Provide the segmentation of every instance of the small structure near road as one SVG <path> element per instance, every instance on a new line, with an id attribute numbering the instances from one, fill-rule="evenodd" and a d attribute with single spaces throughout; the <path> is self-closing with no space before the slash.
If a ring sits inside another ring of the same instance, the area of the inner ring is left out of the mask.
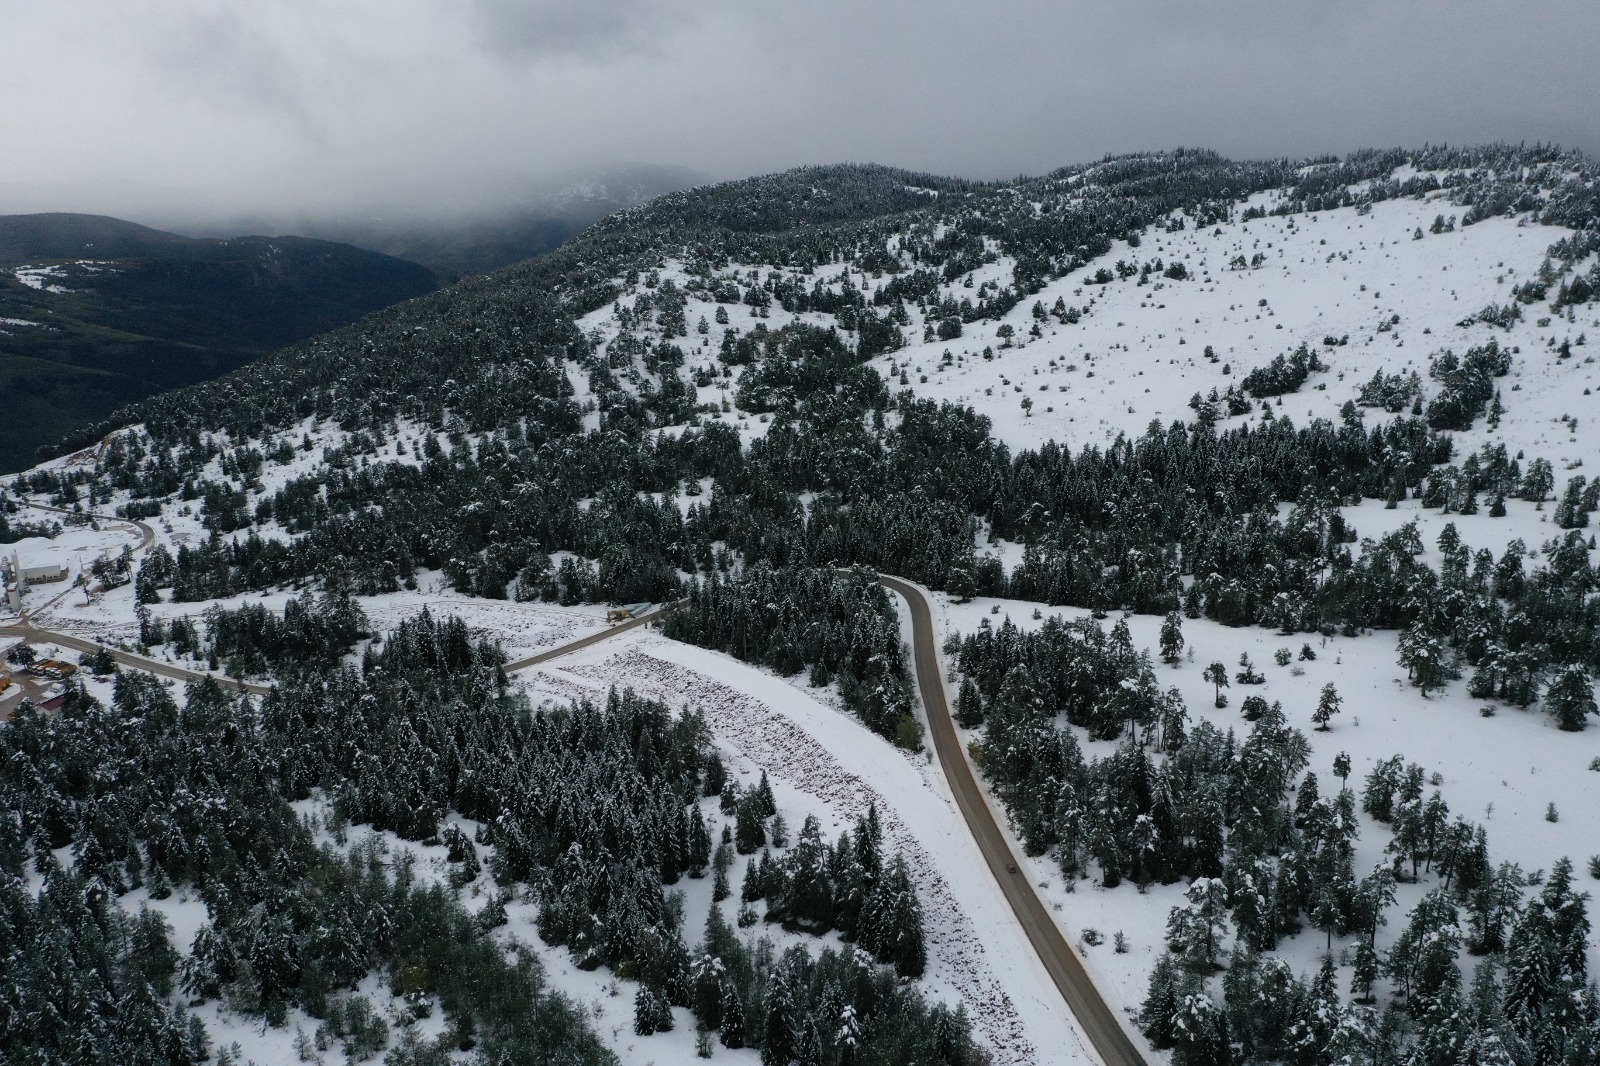
<path id="1" fill-rule="evenodd" d="M 67 565 L 53 561 L 24 566 L 20 562 L 17 553 L 13 551 L 11 561 L 11 580 L 24 589 L 32 585 L 66 580 L 70 572 Z"/>
<path id="2" fill-rule="evenodd" d="M 70 571 L 66 565 L 57 563 L 48 563 L 39 565 L 23 567 L 20 571 L 22 584 L 29 585 L 67 580 Z"/>
<path id="3" fill-rule="evenodd" d="M 609 623 L 624 621 L 638 617 L 647 611 L 654 604 L 645 602 L 608 609 L 605 620 Z"/>

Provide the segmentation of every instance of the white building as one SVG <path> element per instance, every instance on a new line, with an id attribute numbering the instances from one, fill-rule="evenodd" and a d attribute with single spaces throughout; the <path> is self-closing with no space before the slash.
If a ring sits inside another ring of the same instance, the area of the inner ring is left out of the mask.
<path id="1" fill-rule="evenodd" d="M 22 566 L 14 550 L 12 558 L 12 572 L 18 585 L 22 588 L 37 584 L 67 580 L 70 568 L 64 564 L 53 562 L 39 563 L 34 565 Z"/>

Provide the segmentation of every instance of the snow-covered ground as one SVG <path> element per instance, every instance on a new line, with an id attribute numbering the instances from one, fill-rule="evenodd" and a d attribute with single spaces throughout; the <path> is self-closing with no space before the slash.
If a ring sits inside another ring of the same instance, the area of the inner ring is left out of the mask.
<path id="1" fill-rule="evenodd" d="M 1600 330 L 1593 304 L 1569 321 L 1534 303 L 1509 330 L 1465 320 L 1534 276 L 1559 230 L 1500 217 L 1434 234 L 1431 222 L 1456 210 L 1437 198 L 1227 223 L 1202 230 L 1154 227 L 1016 307 L 1003 322 L 973 322 L 957 340 L 923 342 L 924 321 L 913 307 L 908 347 L 872 362 L 893 388 L 970 406 L 992 419 L 994 435 L 1017 448 L 1054 440 L 1077 449 L 1194 416 L 1188 400 L 1238 384 L 1248 372 L 1305 343 L 1328 365 L 1296 393 L 1269 401 L 1276 416 L 1333 419 L 1375 373 L 1418 372 L 1429 397 L 1428 357 L 1496 340 L 1513 352 L 1511 374 L 1499 381 L 1504 419 L 1456 435 L 1458 458 L 1491 441 L 1555 465 L 1558 482 L 1600 462 L 1588 415 L 1600 409 L 1600 381 L 1593 357 Z M 747 777 L 766 769 L 791 828 L 815 812 L 831 838 L 876 799 L 893 848 L 910 858 L 930 921 L 929 994 L 966 1004 L 979 1037 L 1006 1063 L 1092 1060 L 981 860 L 935 763 L 895 749 L 831 705 L 828 694 L 640 629 L 521 676 L 535 698 L 597 697 L 618 683 L 670 703 L 702 705 L 733 770 Z M 1258 694 L 1279 701 L 1313 745 L 1311 768 L 1328 794 L 1334 754 L 1349 752 L 1355 788 L 1375 762 L 1398 753 L 1443 776 L 1438 788 L 1456 814 L 1486 825 L 1492 859 L 1538 871 L 1565 854 L 1580 866 L 1600 847 L 1600 774 L 1586 769 L 1600 753 L 1600 728 L 1561 734 L 1538 707 L 1483 716 L 1461 680 L 1426 699 L 1406 685 L 1391 633 L 1310 639 L 1318 658 L 1279 668 L 1271 654 L 1308 638 L 1185 620 L 1190 659 L 1157 675 L 1182 693 L 1192 716 L 1247 732 L 1236 705 L 1217 711 L 1200 670 L 1215 659 L 1232 667 L 1246 651 L 1268 678 Z M 1072 944 L 1093 927 L 1106 941 L 1081 953 L 1114 1006 L 1137 1007 L 1181 886 L 1068 886 L 1049 859 L 1024 860 Z M 460 615 L 475 629 L 498 638 L 514 660 L 603 627 L 603 609 L 481 600 L 448 592 L 440 574 L 422 573 L 415 589 L 361 601 L 380 632 L 422 609 Z M 692 1030 L 681 1010 L 675 1032 L 640 1039 L 631 1033 L 632 987 L 604 973 L 584 973 L 533 934 L 531 904 L 510 904 L 511 933 L 542 956 L 553 980 L 588 1008 L 602 1037 L 628 1061 L 687 1062 L 694 1057 Z M 722 378 L 716 352 L 725 326 L 713 323 L 719 307 L 740 333 L 800 320 L 828 326 L 831 316 L 716 304 L 671 260 L 658 273 L 686 292 L 687 368 L 714 366 L 719 375 L 694 390 L 700 417 L 734 426 L 748 444 L 768 423 L 731 405 L 742 367 Z M 1406 500 L 1393 510 L 1371 501 L 1344 510 L 1361 537 L 1375 538 L 1415 520 L 1433 565 L 1437 533 L 1452 521 L 1468 546 L 1500 553 L 1515 538 L 1534 548 L 1557 534 L 1548 510 L 1511 500 L 1505 517 L 1442 515 Z M 131 585 L 95 597 L 43 585 L 29 595 L 38 624 L 119 641 L 137 635 Z M 15 545 L 24 563 L 70 560 L 74 572 L 138 539 L 131 525 L 105 523 Z M 260 476 L 266 496 L 315 467 L 347 438 L 337 427 L 306 422 L 275 437 L 294 446 L 289 463 L 266 462 Z M 935 598 L 944 635 L 1008 617 L 1024 629 L 1051 615 L 1085 613 L 1016 601 Z M 258 1063 L 294 1062 L 293 1029 L 260 1033 L 259 1022 L 206 1016 L 219 1041 L 239 1040 Z M 1191 278 L 1084 284 L 1098 268 L 1157 259 L 1186 265 Z M 150 521 L 171 550 L 208 538 L 192 503 Z M 1004 256 L 941 290 L 958 299 L 1010 275 Z M 1332 682 L 1346 703 L 1326 734 L 1308 721 L 1322 684 Z M 1357 873 L 1381 859 L 1388 828 L 1362 817 Z M 710 879 L 682 883 L 691 942 L 710 903 Z M 1312 970 L 1324 940 L 1311 930 L 1279 948 L 1299 971 Z M 579 322 L 603 346 L 631 327 L 609 306 Z M 834 263 L 803 280 L 868 289 L 884 281 Z M 413 463 L 424 430 L 407 425 L 380 458 Z M 1074 326 L 1032 316 L 1033 298 L 1049 309 L 1058 300 L 1090 311 Z M 1393 939 L 1425 885 L 1403 885 L 1381 943 Z M 192 938 L 193 905 L 167 901 L 180 946 Z M 1128 619 L 1137 647 L 1156 647 L 1159 618 Z M 157 617 L 200 616 L 210 604 L 154 604 Z M 577 404 L 593 400 L 588 374 L 568 364 Z M 16 276 L 37 288 L 60 278 L 42 267 Z M 1011 568 L 1022 551 L 1005 543 L 985 546 Z M 256 601 L 280 610 L 288 591 L 218 602 Z M 632 365 L 613 369 L 623 388 L 638 388 Z M 1087 756 L 1107 754 L 1111 746 L 1079 737 Z M 721 269 L 747 283 L 758 263 Z M 92 460 L 88 451 L 45 465 L 58 468 Z M 996 330 L 1009 324 L 1019 344 L 1005 348 Z M 1115 932 L 1128 939 L 1127 953 L 1112 951 Z M 755 1053 L 717 1050 L 739 1062 Z M 24 511 L 27 521 L 61 517 Z M 1390 417 L 1368 410 L 1369 426 Z M 731 925 L 737 901 L 722 904 Z M 287 535 L 270 523 L 261 536 Z"/>
<path id="2" fill-rule="evenodd" d="M 914 344 L 873 361 L 891 384 L 928 398 L 968 405 L 991 418 L 995 435 L 1017 448 L 1053 441 L 1080 448 L 1194 417 L 1189 397 L 1238 384 L 1245 374 L 1304 343 L 1328 365 L 1297 392 L 1269 402 L 1278 416 L 1333 419 L 1375 373 L 1419 372 L 1426 398 L 1438 392 L 1428 375 L 1429 357 L 1447 347 L 1459 353 L 1493 339 L 1513 351 L 1511 373 L 1497 382 L 1506 412 L 1499 425 L 1456 434 L 1458 459 L 1490 442 L 1555 465 L 1558 493 L 1567 478 L 1600 460 L 1600 438 L 1587 432 L 1591 404 L 1600 414 L 1600 378 L 1592 357 L 1600 331 L 1593 307 L 1579 309 L 1570 322 L 1537 302 L 1509 329 L 1462 321 L 1491 303 L 1509 303 L 1511 286 L 1532 279 L 1561 230 L 1499 217 L 1451 232 L 1429 233 L 1434 217 L 1454 213 L 1446 202 L 1398 200 L 1355 209 L 1266 218 L 1170 233 L 1158 226 L 1037 294 L 1041 304 L 1093 305 L 1076 326 L 1046 319 L 1036 340 L 1026 336 L 1035 322 L 1027 300 L 1006 316 L 1021 345 L 1002 349 L 996 323 L 979 323 L 957 340 Z M 1218 711 L 1200 671 L 1214 659 L 1233 667 L 1245 652 L 1268 677 L 1258 694 L 1281 703 L 1313 744 L 1311 767 L 1326 794 L 1337 788 L 1331 761 L 1340 750 L 1350 753 L 1356 790 L 1374 763 L 1398 754 L 1443 777 L 1438 789 L 1455 814 L 1486 825 L 1492 859 L 1540 872 L 1565 855 L 1582 871 L 1599 846 L 1600 776 L 1588 767 L 1600 754 L 1600 729 L 1563 734 L 1542 710 L 1501 707 L 1485 718 L 1460 679 L 1426 699 L 1405 683 L 1393 633 L 1311 639 L 1318 659 L 1278 668 L 1271 653 L 1282 646 L 1296 653 L 1307 638 L 1186 619 L 1189 658 L 1177 668 L 1158 668 L 1160 682 L 1179 688 L 1192 715 L 1247 733 L 1236 707 L 1248 689 Z M 1138 1008 L 1162 943 L 1166 912 L 1182 898 L 1183 885 L 1102 889 L 1090 879 L 1068 889 L 1058 868 L 1046 857 L 1026 860 L 1034 880 L 1109 998 L 1128 1011 Z M 1437 534 L 1452 522 L 1468 547 L 1501 553 L 1514 538 L 1535 549 L 1559 534 L 1548 507 L 1511 500 L 1505 517 L 1446 515 L 1409 500 L 1390 510 L 1373 501 L 1342 510 L 1361 537 L 1376 539 L 1414 520 L 1435 568 Z M 942 636 L 1009 618 L 1024 629 L 1053 614 L 1082 618 L 1086 611 L 986 598 L 960 605 L 939 594 Z M 1158 258 L 1187 264 L 1191 280 L 1082 284 L 1100 266 Z M 1359 874 L 1381 861 L 1390 830 L 1363 815 L 1355 866 Z M 1324 935 L 1311 929 L 1278 949 L 1302 973 L 1316 970 Z M 1314 731 L 1309 720 L 1322 685 L 1331 681 L 1346 702 L 1329 733 Z M 1406 915 L 1430 884 L 1403 884 L 1379 946 L 1399 935 Z M 1158 645 L 1159 617 L 1128 618 L 1137 647 Z M 1020 545 L 980 544 L 1010 570 L 1021 557 Z M 1086 757 L 1107 755 L 1113 746 L 1079 734 Z M 1266 260 L 1254 269 L 1230 269 L 1231 258 L 1260 252 Z M 1084 928 L 1106 938 L 1098 948 L 1081 944 Z M 1111 948 L 1116 931 L 1128 938 L 1127 954 Z M 1349 945 L 1334 940 L 1335 955 L 1348 962 Z M 1224 421 L 1225 427 L 1261 417 L 1253 413 Z M 1571 343 L 1571 359 L 1556 358 L 1563 340 Z M 1367 409 L 1369 425 L 1392 416 Z M 1553 802 L 1560 821 L 1545 818 Z"/>
<path id="3" fill-rule="evenodd" d="M 1157 680 L 1180 691 L 1194 720 L 1205 719 L 1244 738 L 1250 727 L 1237 710 L 1246 694 L 1282 702 L 1289 724 L 1303 731 L 1313 748 L 1310 764 L 1325 797 L 1338 790 L 1331 763 L 1341 750 L 1352 758 L 1351 787 L 1358 791 L 1375 763 L 1398 754 L 1443 778 L 1436 787 L 1455 814 L 1486 826 L 1492 862 L 1516 862 L 1527 872 L 1546 870 L 1561 856 L 1573 858 L 1581 882 L 1587 857 L 1600 849 L 1595 820 L 1600 807 L 1600 775 L 1588 767 L 1600 754 L 1600 727 L 1575 734 L 1560 732 L 1543 711 L 1500 706 L 1491 718 L 1478 713 L 1486 701 L 1469 698 L 1462 680 L 1425 699 L 1406 682 L 1391 631 L 1357 637 L 1283 636 L 1264 628 L 1232 628 L 1202 619 L 1184 621 L 1186 659 L 1176 667 L 1157 666 Z M 1081 952 L 1102 990 L 1125 1010 L 1137 1010 L 1145 994 L 1151 968 L 1162 950 L 1167 911 L 1182 899 L 1185 885 L 1151 885 L 1144 894 L 1129 882 L 1109 891 L 1090 878 L 1068 888 L 1058 867 L 1047 856 L 1024 860 L 1071 943 L 1081 943 L 1082 929 L 1097 929 L 1106 943 Z M 936 593 L 941 634 L 974 632 L 984 620 L 996 626 L 1007 618 L 1026 631 L 1053 615 L 1079 620 L 1089 611 L 980 597 L 962 605 Z M 1241 653 L 1248 653 L 1267 683 L 1255 688 L 1234 687 L 1228 708 L 1213 707 L 1213 688 L 1200 674 L 1207 664 L 1219 660 L 1233 670 Z M 1384 862 L 1390 829 L 1363 814 L 1354 864 L 1358 876 Z M 1323 932 L 1309 929 L 1276 949 L 1301 973 L 1314 973 L 1325 947 Z M 1397 903 L 1378 939 L 1382 949 L 1404 929 L 1404 918 L 1433 882 L 1397 885 Z M 1345 704 L 1328 732 L 1317 732 L 1309 719 L 1325 683 L 1333 683 Z M 1126 618 L 1136 647 L 1156 651 L 1162 619 L 1134 614 Z M 1297 657 L 1302 643 L 1310 643 L 1317 659 L 1276 666 L 1272 652 L 1287 646 Z M 1110 755 L 1116 743 L 1090 740 L 1081 729 L 1076 733 L 1086 759 Z M 1347 963 L 1353 939 L 1334 938 L 1335 956 Z M 1127 954 L 1114 953 L 1111 938 L 1120 930 L 1129 941 Z M 1600 947 L 1590 944 L 1590 967 L 1600 966 Z M 1560 821 L 1546 821 L 1547 804 L 1555 803 Z"/>
<path id="4" fill-rule="evenodd" d="M 728 764 L 748 782 L 766 770 L 787 821 L 796 828 L 806 813 L 816 813 L 830 840 L 875 802 L 885 827 L 885 853 L 904 852 L 917 884 L 928 927 L 929 967 L 922 983 L 931 998 L 965 1003 L 977 1035 L 1002 1063 L 1067 1063 L 1094 1061 L 984 863 L 938 767 L 927 756 L 900 751 L 806 689 L 719 653 L 676 643 L 643 628 L 536 669 L 526 682 L 531 694 L 561 700 L 602 697 L 611 685 L 625 686 L 674 706 L 702 707 Z M 685 908 L 693 923 L 709 904 L 709 884 Z M 729 878 L 736 885 L 742 882 L 742 857 Z M 738 901 L 722 904 L 731 925 Z"/>
<path id="5" fill-rule="evenodd" d="M 1557 417 L 1600 413 L 1600 398 L 1585 397 L 1600 381 L 1592 355 L 1600 330 L 1593 306 L 1571 324 L 1539 304 L 1524 307 L 1525 318 L 1508 331 L 1482 323 L 1456 325 L 1491 303 L 1508 303 L 1511 286 L 1530 280 L 1563 230 L 1496 217 L 1452 232 L 1428 233 L 1435 215 L 1453 212 L 1445 201 L 1396 200 L 1377 203 L 1363 216 L 1354 208 L 1230 223 L 1201 231 L 1149 229 L 1136 249 L 1124 242 L 1070 277 L 1050 284 L 1035 298 L 1048 309 L 1057 301 L 1093 308 L 1076 326 L 1045 319 L 1040 339 L 1030 339 L 1032 301 L 1024 301 L 1000 323 L 975 323 L 956 341 L 916 342 L 873 363 L 884 373 L 907 369 L 907 388 L 924 397 L 964 404 L 991 418 L 995 434 L 1017 448 L 1052 440 L 1077 447 L 1143 432 L 1150 422 L 1192 421 L 1189 398 L 1238 384 L 1245 374 L 1304 343 L 1331 368 L 1272 406 L 1300 424 L 1314 416 L 1337 421 L 1339 409 L 1377 372 L 1418 371 L 1429 394 L 1428 357 L 1444 347 L 1461 353 L 1492 338 L 1519 351 L 1501 388 L 1508 414 L 1497 433 L 1482 425 L 1460 437 L 1463 454 L 1489 439 L 1548 458 L 1559 467 L 1594 452 L 1593 442 L 1572 441 Z M 1155 275 L 1142 287 L 1135 278 L 1085 286 L 1084 278 L 1121 260 L 1136 264 L 1159 258 L 1186 264 L 1192 279 L 1178 282 Z M 1588 343 L 1559 364 L 1552 346 L 1584 336 Z M 1007 324 L 1026 345 L 1005 349 L 995 333 Z M 1230 269 L 1232 257 L 1265 254 L 1259 268 Z M 1350 339 L 1343 347 L 1323 346 L 1329 336 Z M 963 361 L 942 367 L 945 349 Z M 1377 328 L 1396 314 L 1400 322 L 1381 333 Z M 1219 358 L 1214 364 L 1203 357 L 1209 345 Z"/>

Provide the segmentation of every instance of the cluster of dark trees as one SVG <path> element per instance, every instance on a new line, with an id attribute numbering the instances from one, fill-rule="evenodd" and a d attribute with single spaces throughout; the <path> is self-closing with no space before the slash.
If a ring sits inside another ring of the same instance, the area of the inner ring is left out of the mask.
<path id="1" fill-rule="evenodd" d="M 1243 739 L 1204 720 L 1192 725 L 1176 691 L 1162 692 L 1121 622 L 1108 633 L 1092 622 L 1064 623 L 1054 617 L 1029 634 L 1006 622 L 951 641 L 949 650 L 964 677 L 957 707 L 962 724 L 983 730 L 974 752 L 1030 854 L 1049 854 L 1071 880 L 1096 867 L 1103 885 L 1189 882 L 1185 900 L 1168 918 L 1165 954 L 1154 971 L 1140 1023 L 1157 1048 L 1173 1048 L 1182 1066 L 1281 1061 L 1320 1066 L 1347 1061 L 1459 1062 L 1467 1047 L 1484 1062 L 1589 1063 L 1600 1061 L 1600 1001 L 1585 969 L 1590 924 L 1568 860 L 1557 862 L 1537 895 L 1524 899 L 1539 877 L 1490 860 L 1485 828 L 1454 815 L 1421 767 L 1397 756 L 1373 768 L 1358 801 L 1347 755 L 1332 760 L 1338 788 L 1326 795 L 1309 765 L 1310 746 L 1279 705 L 1251 696 L 1240 707 L 1251 729 Z M 1303 979 L 1271 951 L 1309 925 L 1322 933 L 1331 953 L 1337 938 L 1349 941 L 1347 970 L 1336 969 L 1331 954 L 1319 975 Z M 1434 882 L 1391 948 L 1376 948 L 1398 882 Z M 1361 811 L 1391 830 L 1385 861 L 1363 876 L 1352 864 Z M 1122 743 L 1108 756 L 1085 761 L 1072 727 Z M 1172 617 L 1163 636 L 1163 655 L 1175 661 L 1181 652 L 1181 622 Z M 1483 959 L 1471 989 L 1462 987 L 1461 965 L 1467 956 Z M 1207 993 L 1208 979 L 1225 967 L 1220 1004 Z M 1385 1010 L 1375 1008 L 1380 978 L 1392 992 Z"/>
<path id="2" fill-rule="evenodd" d="M 26 708 L 0 735 L 0 849 L 7 906 L 0 913 L 0 945 L 18 965 L 18 992 L 0 1012 L 6 1046 L 35 1049 L 43 1061 L 199 1062 L 207 1054 L 204 1028 L 167 1002 L 176 987 L 197 1000 L 219 997 L 279 1025 L 292 1005 L 361 1040 L 347 991 L 374 969 L 424 1011 L 438 1005 L 450 1024 L 436 1045 L 537 1061 L 609 1062 L 578 1011 L 545 987 L 535 959 L 507 951 L 487 934 L 505 920 L 502 894 L 473 915 L 443 886 L 426 887 L 376 846 L 320 847 L 290 804 L 318 793 L 332 800 L 331 829 L 342 842 L 353 823 L 448 847 L 455 887 L 477 881 L 486 862 L 501 893 L 523 882 L 540 900 L 539 935 L 570 948 L 580 961 L 634 976 L 665 1002 L 690 1007 L 694 973 L 668 884 L 706 871 L 708 842 L 696 803 L 721 774 L 700 715 L 614 692 L 604 706 L 535 707 L 506 691 L 498 647 L 472 638 L 460 621 L 421 615 L 368 649 L 359 668 L 332 665 L 319 648 L 298 659 L 279 648 L 281 685 L 257 707 L 209 682 L 189 687 L 181 706 L 157 679 L 121 674 L 109 709 L 74 686 L 61 713 L 47 718 Z M 764 863 L 774 919 L 808 925 L 812 852 L 825 856 L 823 882 L 847 887 L 829 921 L 890 965 L 880 968 L 849 960 L 847 992 L 864 1061 L 967 1063 L 973 1054 L 965 1022 L 884 975 L 917 972 L 909 945 L 921 946 L 921 912 L 899 858 L 879 859 L 873 819 L 830 851 L 809 821 L 792 853 Z M 798 978 L 835 970 L 838 955 L 719 947 L 730 959 L 742 951 L 748 979 L 736 988 L 745 1047 L 799 1038 L 808 1023 Z M 125 916 L 117 897 L 143 885 L 156 900 L 184 890 L 203 898 L 210 913 L 181 968 L 159 915 Z M 259 638 L 243 610 L 218 623 L 235 641 Z M 483 823 L 475 841 L 448 823 L 452 811 Z M 45 890 L 32 893 L 23 878 L 30 863 L 45 877 Z M 70 845 L 76 861 L 64 871 L 54 852 Z"/>
<path id="3" fill-rule="evenodd" d="M 1360 406 L 1382 408 L 1392 414 L 1411 408 L 1413 414 L 1421 414 L 1421 408 L 1412 408 L 1420 399 L 1422 390 L 1421 378 L 1414 370 L 1407 374 L 1399 373 L 1385 374 L 1380 370 L 1376 370 L 1372 379 L 1362 386 L 1357 401 Z"/>
<path id="4" fill-rule="evenodd" d="M 1241 381 L 1242 388 L 1257 398 L 1277 396 L 1298 391 L 1312 372 L 1327 370 L 1318 354 L 1302 344 L 1287 356 L 1280 354 L 1267 364 L 1252 370 Z"/>
<path id="5" fill-rule="evenodd" d="M 846 941 L 859 944 L 904 977 L 921 977 L 927 960 L 921 907 L 903 856 L 898 853 L 886 864 L 881 853 L 881 832 L 875 807 L 857 820 L 854 835 L 845 831 L 831 847 L 822 837 L 819 824 L 808 816 L 791 850 L 775 860 L 764 847 L 759 859 L 748 864 L 741 892 L 741 923 L 754 923 L 753 903 L 765 900 L 765 920 L 819 935 L 836 929 Z M 753 841 L 745 832 L 745 808 L 741 806 L 737 840 L 742 851 Z"/>
<path id="6" fill-rule="evenodd" d="M 146 649 L 170 642 L 177 653 L 208 660 L 212 669 L 224 668 L 231 677 L 265 677 L 284 669 L 295 675 L 309 665 L 327 668 L 336 665 L 357 640 L 368 635 L 365 614 L 346 589 L 331 589 L 319 597 L 309 592 L 287 598 L 281 615 L 256 602 L 230 609 L 215 604 L 204 612 L 205 637 L 186 616 L 168 622 L 154 616 L 142 602 L 135 608 L 140 627 L 140 644 Z"/>
<path id="7" fill-rule="evenodd" d="M 332 666 L 359 639 L 367 635 L 367 621 L 363 611 L 346 590 L 340 589 L 315 598 L 310 592 L 286 600 L 281 616 L 260 604 L 245 604 L 231 610 L 216 605 L 204 612 L 209 656 L 229 664 L 231 674 L 260 676 L 283 664 Z"/>
<path id="8" fill-rule="evenodd" d="M 1376 767 L 1367 780 L 1361 807 L 1394 831 L 1386 850 L 1392 860 L 1358 881 L 1350 875 L 1347 839 L 1354 831 L 1353 793 L 1344 787 L 1333 807 L 1338 813 L 1331 868 L 1313 870 L 1307 883 L 1318 897 L 1310 916 L 1327 933 L 1329 949 L 1316 976 L 1297 976 L 1261 934 L 1260 910 L 1275 903 L 1283 881 L 1250 876 L 1263 868 L 1192 882 L 1184 902 L 1168 917 L 1167 952 L 1158 961 L 1138 1020 L 1155 1047 L 1172 1049 L 1180 1066 L 1281 1062 L 1323 1066 L 1349 1061 L 1470 1062 L 1591 1064 L 1600 1061 L 1600 998 L 1587 970 L 1589 894 L 1575 888 L 1572 862 L 1562 857 L 1547 874 L 1490 864 L 1484 830 L 1451 815 L 1437 792 L 1423 801 L 1423 770 L 1397 757 Z M 1391 946 L 1380 952 L 1375 939 L 1395 898 L 1394 883 L 1431 875 L 1435 885 L 1412 910 Z M 1315 777 L 1307 774 L 1293 803 L 1296 821 L 1313 825 L 1329 816 L 1328 804 L 1315 799 Z M 1332 952 L 1334 936 L 1354 938 L 1346 991 Z M 1220 1005 L 1206 989 L 1216 970 L 1223 970 Z M 1391 997 L 1383 1004 L 1374 988 L 1386 978 Z M 1297 861 L 1292 851 L 1279 860 L 1279 871 Z M 1477 958 L 1469 983 L 1462 978 L 1469 959 Z M 1322 841 L 1313 845 L 1314 864 L 1321 865 Z"/>
<path id="9" fill-rule="evenodd" d="M 11 991 L 0 1010 L 0 1041 L 19 1062 L 202 1062 L 210 1052 L 203 1025 L 168 999 L 179 988 L 190 1001 L 224 996 L 235 1006 L 281 1024 L 291 1003 L 326 1018 L 332 1003 L 374 968 L 387 974 L 395 991 L 438 1003 L 449 1023 L 438 1045 L 530 1059 L 601 1063 L 613 1061 L 586 1026 L 581 1012 L 548 989 L 535 960 L 514 960 L 488 937 L 484 922 L 443 890 L 420 886 L 403 864 L 392 869 L 374 849 L 345 854 L 315 845 L 312 831 L 289 805 L 295 786 L 284 770 L 295 755 L 258 711 L 210 683 L 191 687 L 181 707 L 156 679 L 129 673 L 118 678 L 114 706 L 105 707 L 73 685 L 61 713 L 46 718 L 26 708 L 0 734 L 4 905 L 0 925 Z M 183 890 L 204 900 L 210 913 L 181 968 L 164 919 L 150 910 L 128 918 L 117 898 L 140 885 L 157 901 Z M 24 876 L 30 864 L 44 877 L 45 889 L 34 894 Z M 77 861 L 63 870 L 54 852 L 69 845 Z"/>
<path id="10" fill-rule="evenodd" d="M 892 970 L 868 964 L 853 946 L 828 947 L 814 957 L 797 945 L 777 954 L 765 938 L 752 947 L 732 930 L 715 907 L 709 914 L 702 940 L 690 965 L 689 1004 L 700 1031 L 702 1054 L 709 1054 L 712 1032 L 726 1048 L 759 1047 L 762 1064 L 781 1066 L 796 1062 L 826 1066 L 851 1066 L 872 1062 L 926 1063 L 930 1066 L 976 1066 L 987 1059 L 971 1043 L 970 1023 L 963 1009 L 927 1004 L 915 992 L 915 985 L 896 979 Z M 643 987 L 635 1004 L 636 1032 L 654 1032 L 670 1019 L 658 994 Z M 759 1016 L 751 1015 L 752 1003 L 759 1009 Z"/>
<path id="11" fill-rule="evenodd" d="M 1440 430 L 1467 430 L 1493 398 L 1495 405 L 1490 414 L 1490 427 L 1497 424 L 1501 409 L 1493 379 L 1506 376 L 1511 366 L 1511 352 L 1501 348 L 1496 340 L 1492 339 L 1486 345 L 1472 348 L 1460 359 L 1447 349 L 1430 359 L 1430 376 L 1441 384 L 1440 394 L 1428 403 L 1426 413 L 1429 425 Z"/>
<path id="12" fill-rule="evenodd" d="M 904 656 L 898 618 L 886 592 L 871 573 L 855 572 L 845 575 L 826 569 L 777 568 L 759 563 L 726 580 L 716 573 L 691 588 L 685 602 L 675 607 L 661 623 L 664 635 L 730 653 L 741 660 L 762 664 L 787 677 L 810 666 L 809 682 L 819 686 L 837 682 L 842 700 L 871 730 L 915 749 L 920 730 L 913 716 L 910 679 Z"/>

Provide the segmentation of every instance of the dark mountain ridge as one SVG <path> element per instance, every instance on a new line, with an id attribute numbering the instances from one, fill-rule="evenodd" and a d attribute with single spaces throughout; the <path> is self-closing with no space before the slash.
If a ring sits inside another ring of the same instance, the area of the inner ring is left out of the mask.
<path id="1" fill-rule="evenodd" d="M 345 325 L 377 309 L 434 291 L 439 284 L 431 271 L 414 263 L 332 242 L 296 237 L 189 238 L 105 216 L 53 213 L 0 217 L 0 343 L 0 381 L 17 400 L 11 420 L 0 431 L 0 468 L 26 467 L 38 447 L 129 402 L 226 373 L 280 347 Z"/>

